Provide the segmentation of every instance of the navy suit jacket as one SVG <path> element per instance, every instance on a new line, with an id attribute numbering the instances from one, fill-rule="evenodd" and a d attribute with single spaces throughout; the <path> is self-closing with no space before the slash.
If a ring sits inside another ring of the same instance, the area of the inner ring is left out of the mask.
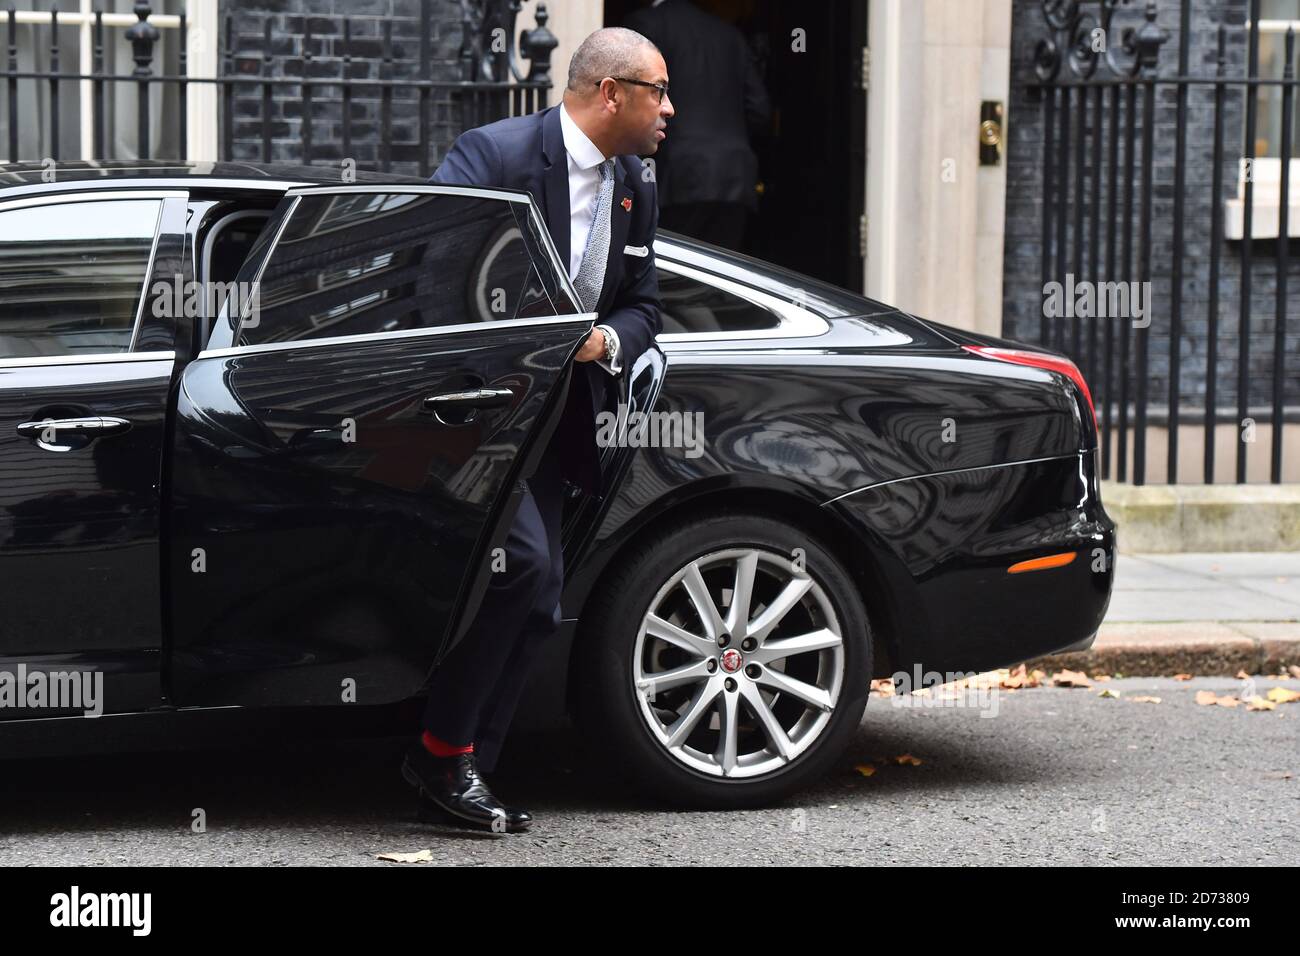
<path id="1" fill-rule="evenodd" d="M 558 105 L 529 115 L 509 118 L 461 133 L 430 181 L 434 183 L 510 188 L 529 191 L 542 214 L 567 275 L 570 252 L 570 204 L 567 162 Z M 627 155 L 616 157 L 610 245 L 603 287 L 595 307 L 585 309 L 599 314 L 598 322 L 613 327 L 620 341 L 622 375 L 629 375 L 638 357 L 651 346 L 662 325 L 653 243 L 659 215 L 655 181 L 639 157 Z M 612 410 L 619 399 L 614 377 L 596 362 L 576 363 L 562 416 L 551 442 L 561 455 L 564 476 L 590 493 L 599 492 L 599 456 L 595 442 L 595 414 L 602 409 Z M 640 257 L 623 251 L 625 246 L 644 247 L 648 254 Z"/>

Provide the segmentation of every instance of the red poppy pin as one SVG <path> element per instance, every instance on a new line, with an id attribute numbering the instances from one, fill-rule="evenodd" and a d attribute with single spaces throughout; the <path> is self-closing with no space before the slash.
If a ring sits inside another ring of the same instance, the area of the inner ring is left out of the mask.
<path id="1" fill-rule="evenodd" d="M 632 197 L 628 197 L 623 199 L 621 204 L 625 211 L 630 212 L 632 207 Z"/>

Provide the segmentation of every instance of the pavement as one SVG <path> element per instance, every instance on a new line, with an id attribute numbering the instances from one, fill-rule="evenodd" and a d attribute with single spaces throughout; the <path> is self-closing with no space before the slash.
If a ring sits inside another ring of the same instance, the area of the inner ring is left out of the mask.
<path id="1" fill-rule="evenodd" d="M 1233 676 L 1239 673 L 1273 675 L 1300 664 L 1300 552 L 1258 552 L 1159 554 L 1120 552 L 1115 566 L 1116 578 L 1111 603 L 1097 639 L 1090 651 L 1046 657 L 1030 663 L 1047 671 L 1067 668 L 1092 674 Z"/>

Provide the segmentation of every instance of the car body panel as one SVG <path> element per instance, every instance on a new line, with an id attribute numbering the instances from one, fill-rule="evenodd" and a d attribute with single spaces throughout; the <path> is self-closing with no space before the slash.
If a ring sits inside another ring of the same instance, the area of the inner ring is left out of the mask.
<path id="1" fill-rule="evenodd" d="M 159 573 L 161 528 L 160 472 L 165 442 L 167 396 L 175 364 L 169 352 L 141 359 L 0 368 L 0 591 L 4 620 L 1 668 L 12 671 L 19 662 L 42 658 L 96 661 L 105 673 L 105 693 L 127 708 L 156 704 L 163 629 Z M 126 434 L 96 439 L 91 446 L 65 452 L 49 451 L 15 432 L 24 421 L 92 416 L 118 417 L 132 424 Z M 0 707 L 0 720 L 34 715 Z"/>
<path id="2" fill-rule="evenodd" d="M 1114 576 L 1114 527 L 1097 500 L 1093 451 L 1080 454 L 924 476 L 865 489 L 827 504 L 863 543 L 888 549 L 883 561 L 878 551 L 868 559 L 886 567 L 897 588 L 874 595 L 879 618 L 890 623 L 884 632 L 893 669 L 944 674 L 982 671 L 1059 651 L 1095 635 L 1108 607 Z M 1009 573 L 1010 567 L 1029 558 L 1072 551 L 1077 556 L 1065 567 L 1028 573 Z"/>

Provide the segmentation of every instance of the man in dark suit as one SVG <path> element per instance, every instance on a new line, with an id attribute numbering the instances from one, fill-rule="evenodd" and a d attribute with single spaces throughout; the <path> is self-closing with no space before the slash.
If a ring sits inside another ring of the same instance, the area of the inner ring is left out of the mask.
<path id="1" fill-rule="evenodd" d="M 757 209 L 758 162 L 748 136 L 765 128 L 770 116 L 769 99 L 753 53 L 738 29 L 687 0 L 654 0 L 653 5 L 636 11 L 627 17 L 625 25 L 649 38 L 673 64 L 675 101 L 684 108 L 680 119 L 674 123 L 672 142 L 665 143 L 655 160 L 661 210 L 660 226 L 738 251 L 742 248 L 747 214 Z"/>
<path id="2" fill-rule="evenodd" d="M 665 60 L 647 38 L 624 28 L 605 28 L 590 35 L 573 54 L 562 104 L 532 115 L 507 119 L 461 134 L 431 181 L 437 183 L 506 187 L 529 191 L 541 209 L 557 250 L 586 311 L 596 312 L 599 323 L 581 346 L 560 421 L 535 474 L 529 477 L 505 546 L 505 570 L 495 574 L 474 623 L 434 673 L 420 741 L 406 754 L 402 775 L 450 819 L 499 830 L 524 830 L 532 819 L 528 811 L 503 805 L 482 780 L 481 771 L 492 770 L 539 645 L 559 628 L 563 568 L 560 535 L 565 479 L 590 493 L 598 493 L 600 477 L 595 415 L 617 401 L 616 376 L 627 374 L 662 327 L 653 245 L 658 216 L 655 180 L 637 156 L 656 152 L 672 113 Z"/>

